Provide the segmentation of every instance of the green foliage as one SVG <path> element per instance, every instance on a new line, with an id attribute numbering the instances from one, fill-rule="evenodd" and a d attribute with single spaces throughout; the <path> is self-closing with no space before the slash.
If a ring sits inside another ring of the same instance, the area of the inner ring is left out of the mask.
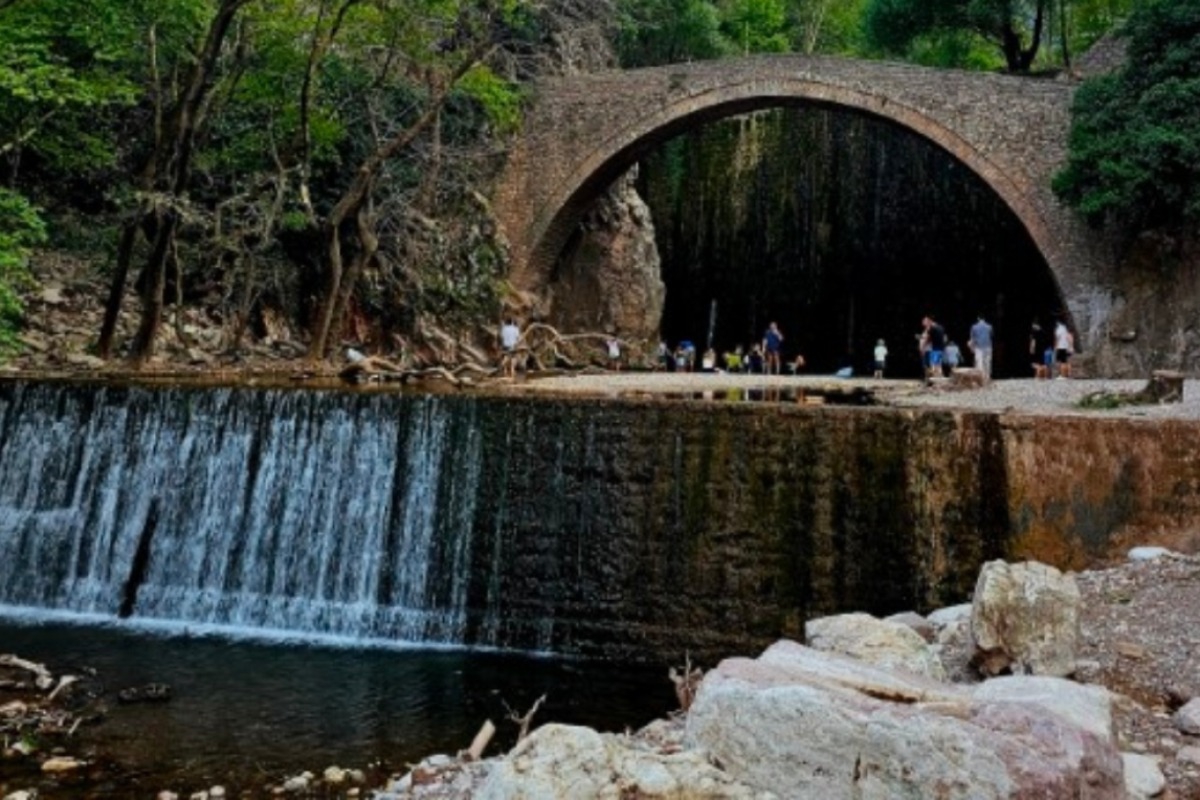
<path id="1" fill-rule="evenodd" d="M 1200 0 L 1155 0 L 1133 12 L 1125 29 L 1129 47 L 1129 62 L 1120 72 L 1085 82 L 1075 97 L 1068 166 L 1055 178 L 1054 190 L 1095 224 L 1110 219 L 1135 230 L 1200 222 Z"/>
<path id="2" fill-rule="evenodd" d="M 480 104 L 496 132 L 503 135 L 514 132 L 519 128 L 521 120 L 521 104 L 522 96 L 518 86 L 512 82 L 501 78 L 485 65 L 481 64 L 469 70 L 460 80 L 457 88 Z"/>
<path id="3" fill-rule="evenodd" d="M 961 40 L 963 36 L 977 37 L 1001 53 L 1008 68 L 1014 72 L 1029 69 L 1047 31 L 1053 7 L 1052 0 L 870 0 L 865 19 L 867 38 L 872 45 L 887 53 L 909 55 L 914 45 L 920 49 L 928 63 L 934 55 L 958 60 L 944 66 L 971 66 L 977 59 L 975 46 Z M 1043 27 L 1038 29 L 1036 23 L 1040 13 Z"/>
<path id="4" fill-rule="evenodd" d="M 721 31 L 727 40 L 733 42 L 738 53 L 758 53 L 786 52 L 792 47 L 787 29 L 787 8 L 784 0 L 730 0 L 721 14 Z"/>
<path id="5" fill-rule="evenodd" d="M 619 4 L 619 26 L 618 49 L 622 64 L 632 67 L 718 58 L 729 53 L 732 47 L 721 31 L 721 18 L 715 5 L 707 0 L 622 0 Z"/>
<path id="6" fill-rule="evenodd" d="M 208 12 L 208 0 L 39 0 L 35 2 L 17 2 L 0 10 L 0 150 L 19 148 L 36 154 L 66 171 L 113 164 L 120 144 L 96 129 L 96 114 L 104 108 L 134 105 L 142 96 L 144 76 L 150 67 L 146 55 L 149 32 L 154 29 L 160 52 L 170 53 L 159 65 L 164 71 L 189 56 L 180 48 L 180 39 L 200 25 Z"/>
<path id="7" fill-rule="evenodd" d="M 30 248 L 45 241 L 45 227 L 36 209 L 22 196 L 8 189 L 0 188 L 0 356 L 13 351 L 17 345 L 16 333 L 20 322 L 23 309 L 17 291 L 31 280 L 28 270 L 28 253 Z"/>

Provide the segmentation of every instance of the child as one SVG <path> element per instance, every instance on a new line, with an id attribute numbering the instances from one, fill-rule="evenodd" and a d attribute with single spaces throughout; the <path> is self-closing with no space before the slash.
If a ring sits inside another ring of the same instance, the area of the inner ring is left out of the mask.
<path id="1" fill-rule="evenodd" d="M 879 379 L 883 378 L 886 360 L 888 354 L 888 350 L 883 338 L 878 340 L 874 349 L 874 378 Z"/>

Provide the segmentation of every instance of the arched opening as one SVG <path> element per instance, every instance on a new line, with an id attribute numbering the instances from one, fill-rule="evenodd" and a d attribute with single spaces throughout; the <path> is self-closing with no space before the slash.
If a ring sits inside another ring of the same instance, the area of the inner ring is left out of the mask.
<path id="1" fill-rule="evenodd" d="M 981 313 L 996 329 L 996 375 L 1030 376 L 1029 329 L 1034 319 L 1046 326 L 1066 308 L 1053 274 L 1026 224 L 994 182 L 989 182 L 937 141 L 883 116 L 837 105 L 794 98 L 753 98 L 710 108 L 673 120 L 637 140 L 590 175 L 554 221 L 584 213 L 573 208 L 630 163 L 641 164 L 637 185 L 653 216 L 667 294 L 661 333 L 670 344 L 686 339 L 724 350 L 757 342 L 772 319 L 785 330 L 785 355 L 804 354 L 810 372 L 827 373 L 849 365 L 856 374 L 869 373 L 875 343 L 882 338 L 889 347 L 889 375 L 920 375 L 916 338 L 922 316 L 932 314 L 965 351 L 969 327 Z"/>

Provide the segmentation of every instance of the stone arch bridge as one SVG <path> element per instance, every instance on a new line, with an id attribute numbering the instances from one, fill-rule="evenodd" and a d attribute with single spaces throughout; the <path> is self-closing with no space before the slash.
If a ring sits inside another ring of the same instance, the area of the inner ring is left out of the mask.
<path id="1" fill-rule="evenodd" d="M 929 68 L 885 62 L 788 55 L 685 64 L 546 80 L 537 85 L 521 136 L 512 148 L 494 201 L 497 218 L 510 243 L 513 263 L 510 279 L 515 290 L 537 296 L 550 282 L 556 261 L 590 204 L 644 155 L 681 132 L 720 118 L 769 107 L 814 104 L 873 115 L 906 128 L 942 147 L 989 185 L 1023 224 L 1044 257 L 1066 303 L 1084 351 L 1103 344 L 1112 305 L 1111 276 L 1114 258 L 1110 247 L 1054 198 L 1049 184 L 1065 158 L 1073 85 L 1064 82 Z"/>

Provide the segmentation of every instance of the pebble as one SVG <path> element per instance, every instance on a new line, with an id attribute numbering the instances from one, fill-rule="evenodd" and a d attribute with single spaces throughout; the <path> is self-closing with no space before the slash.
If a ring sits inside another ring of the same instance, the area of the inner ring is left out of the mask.
<path id="1" fill-rule="evenodd" d="M 42 764 L 41 769 L 43 772 L 52 773 L 72 771 L 80 768 L 86 766 L 86 762 L 81 761 L 68 757 L 55 757 L 49 759 Z"/>
<path id="2" fill-rule="evenodd" d="M 1162 547 L 1152 546 L 1143 546 L 1134 548 L 1129 551 L 1127 556 L 1130 561 L 1152 561 L 1162 557 L 1173 555 L 1172 551 Z"/>
<path id="3" fill-rule="evenodd" d="M 226 796 L 226 789 L 220 785 L 215 785 L 209 789 L 208 795 L 213 800 L 223 800 Z"/>
<path id="4" fill-rule="evenodd" d="M 1156 757 L 1126 753 L 1121 754 L 1124 767 L 1126 792 L 1130 800 L 1138 800 L 1155 797 L 1161 794 L 1166 787 L 1166 780 L 1159 766 L 1158 760 Z"/>
<path id="5" fill-rule="evenodd" d="M 3 796 L 3 800 L 36 800 L 37 796 L 36 792 L 28 790 L 19 790 Z"/>
<path id="6" fill-rule="evenodd" d="M 1177 760 L 1183 763 L 1193 765 L 1200 766 L 1200 747 L 1196 746 L 1188 746 L 1180 749 L 1176 755 Z"/>
<path id="7" fill-rule="evenodd" d="M 1200 698 L 1194 698 L 1177 710 L 1173 718 L 1175 724 L 1178 730 L 1189 735 L 1200 736 Z"/>
<path id="8" fill-rule="evenodd" d="M 156 800 L 178 800 L 178 794 L 174 792 L 168 790 L 164 790 L 159 792 L 156 796 Z"/>

